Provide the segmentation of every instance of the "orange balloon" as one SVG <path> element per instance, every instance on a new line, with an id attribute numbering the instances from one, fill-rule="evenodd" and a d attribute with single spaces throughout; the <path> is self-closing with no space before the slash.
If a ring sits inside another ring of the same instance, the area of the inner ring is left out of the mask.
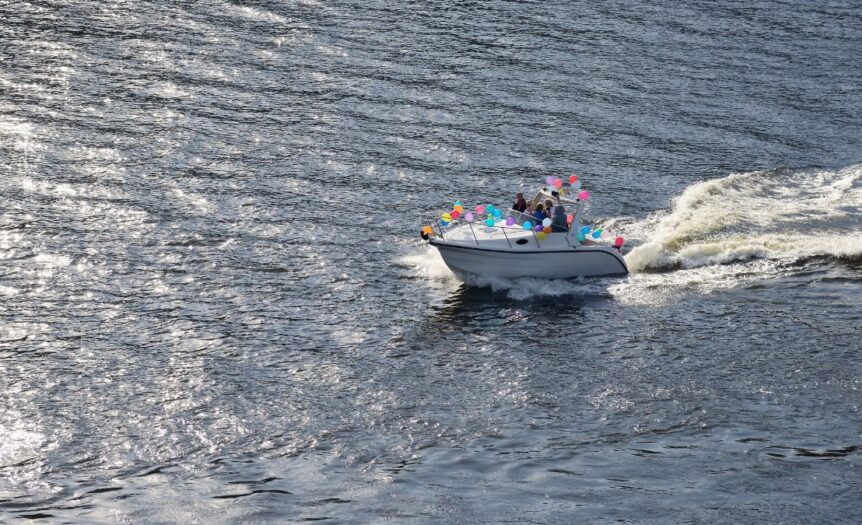
<path id="1" fill-rule="evenodd" d="M 431 227 L 426 225 L 422 228 L 422 232 L 427 235 L 429 235 L 433 233 L 433 229 Z"/>
<path id="2" fill-rule="evenodd" d="M 552 228 L 548 226 L 549 227 L 544 227 L 542 231 L 543 233 L 547 234 L 551 233 L 552 229 Z"/>

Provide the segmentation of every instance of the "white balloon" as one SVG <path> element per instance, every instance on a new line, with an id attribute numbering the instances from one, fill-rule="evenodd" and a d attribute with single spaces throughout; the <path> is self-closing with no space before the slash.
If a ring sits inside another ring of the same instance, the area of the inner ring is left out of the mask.
<path id="1" fill-rule="evenodd" d="M 545 218 L 542 223 L 543 227 L 550 227 L 552 224 L 552 220 L 549 218 Z"/>

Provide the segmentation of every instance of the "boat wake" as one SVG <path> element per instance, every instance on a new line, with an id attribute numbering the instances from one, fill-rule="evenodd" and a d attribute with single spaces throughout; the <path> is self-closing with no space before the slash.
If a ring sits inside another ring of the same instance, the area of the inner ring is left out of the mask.
<path id="1" fill-rule="evenodd" d="M 693 184 L 674 201 L 671 211 L 655 213 L 645 220 L 627 225 L 625 229 L 628 238 L 640 243 L 625 257 L 631 272 L 672 270 L 724 264 L 755 259 L 765 259 L 790 261 L 817 257 L 862 260 L 862 164 L 835 171 L 792 171 L 782 170 L 733 174 L 724 178 Z"/>

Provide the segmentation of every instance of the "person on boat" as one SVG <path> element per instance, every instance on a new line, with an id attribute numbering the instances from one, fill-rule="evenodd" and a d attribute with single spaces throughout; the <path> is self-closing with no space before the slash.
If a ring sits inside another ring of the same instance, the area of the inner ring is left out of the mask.
<path id="1" fill-rule="evenodd" d="M 513 209 L 523 214 L 527 208 L 527 204 L 524 198 L 523 193 L 518 192 L 516 195 L 516 199 L 514 204 L 512 208 Z"/>
<path id="2" fill-rule="evenodd" d="M 532 215 L 539 225 L 547 216 L 544 211 L 544 205 L 540 203 L 536 206 L 535 210 Z"/>
<path id="3" fill-rule="evenodd" d="M 553 208 L 554 212 L 552 226 L 552 232 L 561 232 L 563 233 L 568 232 L 568 223 L 566 214 L 566 210 L 562 204 L 559 204 Z"/>
<path id="4" fill-rule="evenodd" d="M 553 208 L 554 210 L 553 202 L 549 199 L 545 199 L 544 204 L 545 212 L 548 217 L 553 217 L 554 213 Z"/>
<path id="5" fill-rule="evenodd" d="M 533 216 L 534 210 L 532 203 L 533 202 L 528 202 L 525 209 L 524 214 L 531 217 Z"/>

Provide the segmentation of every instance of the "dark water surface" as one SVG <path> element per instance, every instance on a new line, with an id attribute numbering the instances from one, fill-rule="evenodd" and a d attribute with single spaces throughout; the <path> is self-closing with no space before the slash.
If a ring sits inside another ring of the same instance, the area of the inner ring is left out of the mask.
<path id="1" fill-rule="evenodd" d="M 0 522 L 34 518 L 53 523 L 282 523 L 309 520 L 361 523 L 860 523 L 862 514 L 862 7 L 856 2 L 350 2 L 0 2 Z M 623 280 L 458 282 L 416 236 L 422 224 L 454 201 L 508 203 L 514 191 L 577 170 L 592 193 L 592 219 L 625 235 L 631 275 Z"/>

